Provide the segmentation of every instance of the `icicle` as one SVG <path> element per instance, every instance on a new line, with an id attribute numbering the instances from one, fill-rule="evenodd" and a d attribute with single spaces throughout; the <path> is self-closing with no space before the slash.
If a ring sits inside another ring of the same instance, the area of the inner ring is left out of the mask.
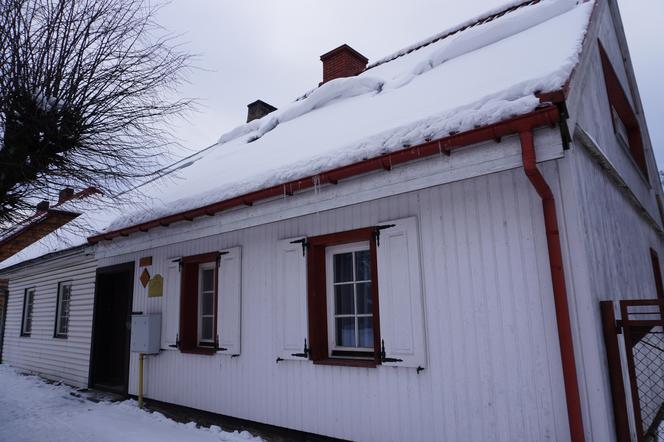
<path id="1" fill-rule="evenodd" d="M 312 179 L 314 187 L 314 192 L 315 194 L 319 194 L 320 188 L 320 176 L 318 175 L 316 175 L 312 177 Z"/>

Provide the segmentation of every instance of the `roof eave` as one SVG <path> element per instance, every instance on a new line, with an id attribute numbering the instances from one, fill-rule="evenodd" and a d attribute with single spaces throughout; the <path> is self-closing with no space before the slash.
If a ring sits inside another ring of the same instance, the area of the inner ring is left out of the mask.
<path id="1" fill-rule="evenodd" d="M 81 213 L 54 209 L 49 209 L 44 214 L 17 231 L 0 240 L 0 260 L 6 259 L 41 239 L 78 217 Z"/>
<path id="2" fill-rule="evenodd" d="M 217 213 L 234 207 L 249 206 L 258 201 L 277 197 L 290 196 L 296 192 L 308 189 L 320 184 L 336 184 L 340 180 L 379 170 L 390 170 L 393 166 L 434 155 L 449 154 L 456 149 L 485 141 L 495 140 L 527 130 L 549 125 L 554 126 L 560 121 L 561 113 L 553 103 L 565 95 L 562 91 L 558 93 L 541 94 L 546 96 L 548 104 L 531 112 L 489 125 L 484 126 L 417 145 L 310 176 L 266 188 L 197 208 L 166 216 L 147 222 L 88 237 L 88 242 L 94 244 L 104 240 L 110 240 L 122 236 L 128 236 L 134 233 L 145 232 L 156 227 L 165 226 L 181 221 L 191 221 L 195 218 L 203 216 L 211 216 Z"/>

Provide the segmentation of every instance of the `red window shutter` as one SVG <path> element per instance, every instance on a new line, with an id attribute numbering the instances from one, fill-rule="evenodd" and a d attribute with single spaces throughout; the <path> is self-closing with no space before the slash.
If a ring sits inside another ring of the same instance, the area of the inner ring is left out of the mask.
<path id="1" fill-rule="evenodd" d="M 197 347 L 197 301 L 198 279 L 198 263 L 187 263 L 182 265 L 182 284 L 180 314 L 180 350 L 191 350 Z"/>

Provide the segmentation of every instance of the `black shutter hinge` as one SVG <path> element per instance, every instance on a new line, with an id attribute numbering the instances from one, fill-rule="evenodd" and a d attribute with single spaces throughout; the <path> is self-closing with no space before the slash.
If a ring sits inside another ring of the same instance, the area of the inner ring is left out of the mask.
<path id="1" fill-rule="evenodd" d="M 284 360 L 283 358 L 279 357 L 276 358 L 276 363 L 278 364 L 279 362 Z"/>
<path id="2" fill-rule="evenodd" d="M 217 255 L 217 267 L 221 267 L 221 257 L 225 255 L 228 255 L 229 252 L 219 252 Z"/>
<path id="3" fill-rule="evenodd" d="M 302 246 L 302 250 L 303 256 L 306 256 L 306 252 L 308 249 L 310 245 L 310 244 L 307 240 L 307 238 L 301 238 L 303 239 L 296 240 L 289 242 L 292 244 L 300 243 Z"/>
<path id="4" fill-rule="evenodd" d="M 229 251 L 221 251 L 223 252 L 219 252 L 216 259 L 216 263 L 217 267 L 220 267 L 221 265 L 221 257 L 230 253 Z"/>
<path id="5" fill-rule="evenodd" d="M 377 246 L 380 246 L 380 234 L 381 230 L 387 229 L 397 226 L 394 224 L 388 224 L 384 225 L 375 226 L 373 236 Z"/>
<path id="6" fill-rule="evenodd" d="M 296 357 L 308 358 L 310 355 L 310 348 L 308 348 L 307 344 L 307 340 L 305 337 L 304 342 L 304 349 L 302 353 L 294 353 L 290 355 Z"/>
<path id="7" fill-rule="evenodd" d="M 180 272 L 182 269 L 182 258 L 178 258 L 171 261 L 172 262 L 177 262 L 178 264 L 178 268 Z"/>
<path id="8" fill-rule="evenodd" d="M 176 339 L 175 344 L 172 344 L 168 346 L 171 348 L 180 348 L 180 343 L 179 334 L 176 334 Z"/>
<path id="9" fill-rule="evenodd" d="M 221 351 L 225 351 L 229 350 L 227 348 L 219 347 L 218 342 L 219 342 L 219 338 L 217 334 L 214 344 L 214 350 L 218 352 Z"/>
<path id="10" fill-rule="evenodd" d="M 621 320 L 616 320 L 616 333 L 618 334 L 622 334 L 623 332 L 623 321 Z"/>
<path id="11" fill-rule="evenodd" d="M 390 358 L 386 357 L 385 345 L 384 340 L 381 340 L 381 350 L 380 354 L 381 358 L 381 362 L 386 362 L 390 363 L 403 362 L 403 360 L 402 359 L 394 358 Z"/>

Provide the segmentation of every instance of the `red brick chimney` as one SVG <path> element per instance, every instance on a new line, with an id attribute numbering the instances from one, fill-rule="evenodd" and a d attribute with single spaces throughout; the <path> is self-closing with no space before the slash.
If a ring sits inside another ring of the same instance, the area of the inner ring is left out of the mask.
<path id="1" fill-rule="evenodd" d="M 61 204 L 72 199 L 74 195 L 74 191 L 73 189 L 68 187 L 63 189 L 59 192 L 58 204 Z"/>
<path id="2" fill-rule="evenodd" d="M 323 80 L 320 85 L 336 78 L 356 76 L 364 70 L 368 62 L 367 58 L 346 44 L 340 46 L 320 56 L 320 58 L 323 63 Z"/>
<path id="3" fill-rule="evenodd" d="M 48 211 L 50 206 L 49 202 L 46 200 L 41 200 L 36 206 L 36 214 L 42 214 Z"/>

